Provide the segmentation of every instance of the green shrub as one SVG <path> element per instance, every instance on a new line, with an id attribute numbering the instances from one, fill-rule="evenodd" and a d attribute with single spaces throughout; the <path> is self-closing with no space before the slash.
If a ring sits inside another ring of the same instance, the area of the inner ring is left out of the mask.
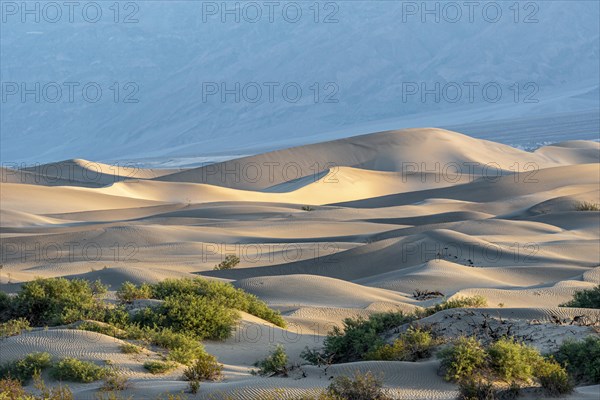
<path id="1" fill-rule="evenodd" d="M 51 374 L 55 379 L 63 381 L 71 381 L 75 382 L 88 383 L 102 379 L 107 376 L 107 370 L 91 362 L 83 361 L 73 358 L 65 358 L 55 364 L 51 371 Z"/>
<path id="2" fill-rule="evenodd" d="M 200 381 L 196 380 L 191 380 L 188 382 L 188 386 L 190 390 L 190 393 L 195 394 L 197 394 L 200 388 Z"/>
<path id="3" fill-rule="evenodd" d="M 31 330 L 30 324 L 28 320 L 24 318 L 18 318 L 16 319 L 12 319 L 4 323 L 0 323 L 0 338 L 4 338 L 21 334 L 23 331 L 27 331 Z"/>
<path id="4" fill-rule="evenodd" d="M 480 377 L 477 378 L 473 377 L 467 377 L 459 382 L 459 400 L 496 400 L 497 398 L 493 384 Z"/>
<path id="5" fill-rule="evenodd" d="M 346 376 L 339 376 L 333 379 L 328 389 L 329 393 L 334 396 L 344 399 L 359 400 L 387 400 L 388 398 L 382 390 L 383 386 L 382 380 L 378 378 L 371 372 L 369 372 L 362 374 L 357 371 L 354 374 L 353 379 Z"/>
<path id="6" fill-rule="evenodd" d="M 184 334 L 175 332 L 168 328 L 164 328 L 159 331 L 153 332 L 150 335 L 151 339 L 151 343 L 156 345 L 170 350 L 174 350 L 180 348 L 199 348 L 203 350 L 203 348 L 199 341 Z"/>
<path id="7" fill-rule="evenodd" d="M 461 337 L 455 341 L 452 345 L 440 351 L 438 355 L 441 360 L 441 365 L 445 372 L 445 378 L 448 380 L 460 381 L 464 378 L 471 376 L 485 365 L 486 357 L 486 352 L 477 339 L 472 337 Z"/>
<path id="8" fill-rule="evenodd" d="M 174 332 L 168 328 L 163 328 L 159 330 L 146 327 L 142 329 L 136 325 L 131 325 L 127 332 L 129 339 L 135 339 L 142 340 L 146 342 L 169 350 L 169 360 L 188 365 L 194 360 L 205 354 L 204 348 L 198 339 L 187 336 L 186 334 Z"/>
<path id="9" fill-rule="evenodd" d="M 185 369 L 183 374 L 185 379 L 191 382 L 198 382 L 204 380 L 218 380 L 222 375 L 223 366 L 219 364 L 216 358 L 212 355 L 206 353 L 194 361 L 189 367 Z"/>
<path id="10" fill-rule="evenodd" d="M 77 325 L 75 329 L 94 332 L 109 336 L 123 339 L 127 337 L 126 332 L 110 324 L 94 321 L 83 321 Z"/>
<path id="11" fill-rule="evenodd" d="M 162 374 L 170 371 L 176 368 L 176 364 L 172 362 L 152 361 L 148 361 L 143 364 L 144 368 L 153 374 Z"/>
<path id="12" fill-rule="evenodd" d="M 181 364 L 188 365 L 192 364 L 196 359 L 203 357 L 205 353 L 204 349 L 202 345 L 198 344 L 197 346 L 187 347 L 180 347 L 170 350 L 168 355 L 168 359 L 177 362 Z"/>
<path id="13" fill-rule="evenodd" d="M 38 373 L 34 377 L 35 385 L 34 385 L 37 390 L 36 394 L 29 393 L 23 388 L 21 383 L 19 380 L 7 378 L 3 379 L 0 379 L 0 400 L 73 400 L 74 398 L 72 393 L 68 387 L 60 385 L 48 389 Z"/>
<path id="14" fill-rule="evenodd" d="M 102 391 L 110 391 L 108 392 L 117 391 L 122 391 L 126 389 L 130 386 L 128 378 L 119 371 L 115 370 L 107 374 L 104 380 L 104 382 L 100 389 Z"/>
<path id="15" fill-rule="evenodd" d="M 554 355 L 555 359 L 567 368 L 567 370 L 577 383 L 588 384 L 600 384 L 600 338 L 596 336 L 588 336 L 585 340 L 577 342 L 573 341 L 565 341 Z"/>
<path id="16" fill-rule="evenodd" d="M 538 350 L 530 346 L 515 341 L 511 339 L 503 338 L 490 345 L 487 351 L 489 355 L 492 369 L 498 374 L 498 376 L 508 382 L 515 380 L 521 380 L 526 381 L 532 379 L 534 370 L 539 363 L 542 362 L 542 358 Z"/>
<path id="17" fill-rule="evenodd" d="M 144 326 L 157 326 L 168 327 L 177 332 L 184 332 L 202 339 L 225 339 L 229 337 L 236 322 L 239 317 L 238 313 L 208 298 L 191 295 L 167 297 L 159 306 L 144 308 L 133 316 L 133 321 L 137 322 Z"/>
<path id="18" fill-rule="evenodd" d="M 29 353 L 24 357 L 18 360 L 5 364 L 0 367 L 0 377 L 10 377 L 18 380 L 23 383 L 26 383 L 36 374 L 51 366 L 51 356 L 49 353 L 41 352 Z"/>
<path id="19" fill-rule="evenodd" d="M 332 356 L 325 353 L 318 348 L 310 349 L 307 345 L 304 350 L 300 353 L 300 357 L 312 365 L 320 366 L 327 366 L 332 364 Z"/>
<path id="20" fill-rule="evenodd" d="M 328 334 L 324 342 L 324 347 L 322 352 L 307 351 L 303 352 L 304 358 L 311 363 L 318 359 L 323 360 L 329 360 L 333 363 L 353 362 L 367 358 L 384 359 L 398 359 L 406 357 L 410 359 L 416 357 L 426 357 L 431 348 L 425 351 L 424 355 L 419 354 L 420 349 L 412 348 L 416 352 L 414 356 L 407 355 L 401 348 L 405 343 L 399 342 L 395 350 L 392 346 L 387 347 L 381 338 L 382 334 L 401 325 L 433 314 L 443 310 L 464 307 L 481 307 L 487 304 L 486 298 L 480 296 L 452 299 L 411 314 L 405 314 L 401 312 L 393 312 L 373 314 L 366 320 L 362 318 L 355 319 L 349 318 L 344 320 L 342 329 L 335 327 Z M 412 339 L 429 340 L 425 337 L 417 335 Z M 409 347 L 418 345 L 413 342 Z M 428 347 L 426 343 L 422 343 L 424 347 Z"/>
<path id="21" fill-rule="evenodd" d="M 156 331 L 155 329 L 147 327 L 141 327 L 139 324 L 133 323 L 123 327 L 124 335 L 125 336 L 121 339 L 140 340 L 145 341 L 149 343 L 151 342 L 151 337 Z"/>
<path id="22" fill-rule="evenodd" d="M 335 363 L 350 362 L 360 360 L 375 349 L 384 345 L 380 335 L 385 332 L 404 323 L 412 321 L 413 318 L 400 312 L 372 314 L 367 320 L 360 318 L 356 319 L 348 318 L 343 321 L 344 326 L 342 330 L 336 326 L 333 329 L 324 340 L 324 351 L 322 355 L 323 359 L 330 359 Z"/>
<path id="23" fill-rule="evenodd" d="M 223 270 L 232 269 L 239 264 L 240 260 L 238 256 L 232 255 L 227 255 L 224 260 L 214 267 L 214 270 Z"/>
<path id="24" fill-rule="evenodd" d="M 600 211 L 600 204 L 591 202 L 581 202 L 576 205 L 575 209 L 578 211 Z"/>
<path id="25" fill-rule="evenodd" d="M 128 343 L 127 343 L 120 345 L 120 349 L 122 353 L 127 354 L 139 354 L 144 350 L 140 347 L 136 345 Z"/>
<path id="26" fill-rule="evenodd" d="M 549 394 L 553 396 L 557 396 L 570 393 L 573 389 L 573 385 L 567 371 L 562 366 L 552 359 L 550 359 L 537 363 L 534 373 L 539 380 L 542 387 L 546 389 Z"/>
<path id="27" fill-rule="evenodd" d="M 116 307 L 115 306 L 107 305 L 104 314 L 103 322 L 121 329 L 125 329 L 131 324 L 129 312 L 125 308 L 120 306 Z"/>
<path id="28" fill-rule="evenodd" d="M 12 300 L 10 296 L 6 293 L 2 291 L 0 291 L 0 320 L 4 320 L 7 319 L 10 314 L 12 306 Z M 0 268 L 1 270 L 1 266 L 0 264 Z"/>
<path id="29" fill-rule="evenodd" d="M 208 281 L 202 278 L 188 279 L 182 278 L 184 279 L 166 279 L 151 286 L 152 292 L 152 298 L 159 299 L 165 299 L 168 297 L 186 295 L 198 295 L 202 296 L 205 292 L 203 288 Z"/>
<path id="30" fill-rule="evenodd" d="M 15 317 L 21 317 L 26 318 L 35 326 L 68 324 L 83 319 L 103 320 L 106 306 L 100 300 L 101 295 L 106 292 L 106 287 L 98 282 L 91 284 L 87 281 L 79 279 L 52 278 L 50 279 L 37 279 L 31 282 L 24 283 L 19 293 L 11 300 L 11 314 Z"/>
<path id="31" fill-rule="evenodd" d="M 432 315 L 438 312 L 449 309 L 460 308 L 470 308 L 485 307 L 487 304 L 487 300 L 482 296 L 479 295 L 471 297 L 465 297 L 448 300 L 428 308 L 423 312 L 421 316 L 425 316 Z"/>
<path id="32" fill-rule="evenodd" d="M 287 367 L 288 357 L 285 351 L 285 348 L 280 344 L 278 344 L 272 353 L 264 359 L 256 362 L 254 366 L 259 367 L 258 374 L 263 375 L 287 375 L 288 369 Z"/>
<path id="33" fill-rule="evenodd" d="M 28 396 L 26 392 L 22 386 L 22 383 L 18 380 L 10 377 L 0 378 L 0 400 L 33 400 L 33 397 Z"/>
<path id="34" fill-rule="evenodd" d="M 35 396 L 35 400 L 74 400 L 74 396 L 68 386 L 63 386 L 62 384 L 49 388 L 46 385 L 39 375 L 34 375 L 34 385 L 37 390 L 40 394 Z"/>
<path id="35" fill-rule="evenodd" d="M 167 279 L 152 286 L 153 298 L 162 299 L 175 296 L 192 295 L 208 298 L 225 307 L 232 309 L 236 309 L 251 314 L 281 327 L 285 327 L 285 322 L 279 312 L 271 309 L 263 302 L 255 296 L 234 287 L 228 283 L 213 281 L 201 278 L 193 279 Z"/>
<path id="36" fill-rule="evenodd" d="M 573 299 L 566 303 L 559 305 L 565 307 L 592 308 L 596 309 L 600 309 L 600 284 L 592 289 L 589 289 L 575 292 Z"/>
<path id="37" fill-rule="evenodd" d="M 386 344 L 375 349 L 367 358 L 377 360 L 416 361 L 420 359 L 428 358 L 432 355 L 432 350 L 439 342 L 433 337 L 429 331 L 411 327 L 397 338 L 392 345 Z"/>
<path id="38" fill-rule="evenodd" d="M 183 392 L 182 392 L 178 394 L 168 394 L 170 393 L 161 394 L 158 398 L 157 396 L 157 400 L 188 400 L 188 397 L 183 394 Z M 163 397 L 163 395 L 165 396 L 167 397 Z"/>
<path id="39" fill-rule="evenodd" d="M 143 299 L 147 299 L 151 298 L 152 294 L 152 290 L 150 285 L 144 283 L 138 286 L 132 283 L 127 281 L 122 284 L 120 288 L 116 293 L 117 298 L 124 303 L 131 303 L 135 300 Z"/>
<path id="40" fill-rule="evenodd" d="M 222 339 L 229 337 L 234 326 L 239 318 L 239 314 L 236 310 L 247 312 L 281 326 L 286 326 L 279 312 L 269 309 L 266 304 L 254 296 L 225 283 L 209 281 L 205 279 L 196 279 L 168 279 L 154 285 L 147 285 L 143 292 L 151 291 L 150 295 L 154 298 L 164 300 L 160 305 L 145 308 L 136 313 L 130 320 L 121 324 L 126 326 L 130 321 L 139 326 L 129 329 L 139 335 L 139 328 L 169 328 L 176 332 L 184 332 L 197 338 Z M 126 293 L 136 293 L 141 290 L 138 286 L 131 284 L 126 284 Z"/>

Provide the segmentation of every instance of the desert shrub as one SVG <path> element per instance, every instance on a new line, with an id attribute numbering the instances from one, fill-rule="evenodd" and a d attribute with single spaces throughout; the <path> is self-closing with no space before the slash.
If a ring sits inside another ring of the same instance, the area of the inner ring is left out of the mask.
<path id="1" fill-rule="evenodd" d="M 205 281 L 201 278 L 189 279 L 166 279 L 160 282 L 151 285 L 152 291 L 152 298 L 159 299 L 165 299 L 168 297 L 186 295 L 203 295 L 202 285 L 200 284 L 200 280 Z"/>
<path id="2" fill-rule="evenodd" d="M 35 400 L 74 400 L 74 396 L 68 386 L 58 385 L 51 388 L 48 388 L 45 383 L 41 378 L 39 374 L 34 375 L 34 385 L 37 390 L 40 394 L 35 396 Z"/>
<path id="3" fill-rule="evenodd" d="M 152 286 L 153 298 L 162 299 L 169 297 L 177 297 L 185 295 L 193 295 L 207 298 L 225 307 L 249 313 L 274 324 L 281 327 L 285 327 L 285 322 L 279 312 L 271 309 L 263 302 L 255 296 L 236 288 L 232 284 L 215 281 L 211 281 L 201 278 L 193 279 L 167 279 Z"/>
<path id="4" fill-rule="evenodd" d="M 304 350 L 300 353 L 300 357 L 309 363 L 309 364 L 327 368 L 333 363 L 333 356 L 329 354 L 325 354 L 323 351 L 317 348 L 310 349 L 307 345 Z"/>
<path id="5" fill-rule="evenodd" d="M 133 323 L 130 324 L 123 327 L 124 335 L 123 339 L 138 340 L 144 341 L 150 343 L 152 335 L 158 330 L 152 328 L 146 327 L 141 327 L 139 324 Z"/>
<path id="6" fill-rule="evenodd" d="M 496 393 L 501 400 L 513 400 L 518 398 L 521 394 L 521 385 L 514 381 L 513 382 L 512 381 L 508 387 L 506 387 L 502 388 L 496 391 Z"/>
<path id="7" fill-rule="evenodd" d="M 575 209 L 578 211 L 600 211 L 600 204 L 591 202 L 581 202 L 576 205 Z"/>
<path id="8" fill-rule="evenodd" d="M 433 337 L 429 331 L 411 327 L 397 338 L 392 345 L 386 344 L 375 349 L 367 358 L 379 360 L 415 361 L 430 357 L 433 349 L 439 342 Z"/>
<path id="9" fill-rule="evenodd" d="M 314 209 L 310 206 L 303 206 L 300 208 L 304 211 L 314 211 Z"/>
<path id="10" fill-rule="evenodd" d="M 150 339 L 151 343 L 169 350 L 169 359 L 183 364 L 188 365 L 195 359 L 199 358 L 205 354 L 204 348 L 198 340 L 180 333 L 174 332 L 171 329 L 165 328 L 162 330 L 150 333 Z"/>
<path id="11" fill-rule="evenodd" d="M 124 397 L 114 391 L 110 391 L 106 392 L 101 392 L 97 394 L 95 400 L 134 400 L 133 396 Z"/>
<path id="12" fill-rule="evenodd" d="M 58 380 L 65 381 L 69 381 L 85 383 L 90 383 L 105 378 L 108 371 L 104 368 L 97 365 L 91 362 L 79 360 L 74 358 L 64 358 L 54 365 L 51 371 L 52 377 Z"/>
<path id="13" fill-rule="evenodd" d="M 98 333 L 113 337 L 120 338 L 126 338 L 126 332 L 110 324 L 100 322 L 96 321 L 83 321 L 74 328 L 80 330 L 89 331 Z"/>
<path id="14" fill-rule="evenodd" d="M 416 289 L 413 293 L 412 295 L 414 299 L 421 300 L 426 300 L 440 297 L 444 297 L 443 293 L 439 291 L 435 291 Z"/>
<path id="15" fill-rule="evenodd" d="M 477 295 L 472 297 L 465 297 L 448 300 L 428 308 L 423 312 L 421 316 L 425 316 L 432 315 L 438 312 L 449 309 L 460 308 L 483 307 L 487 306 L 487 300 L 482 296 Z"/>
<path id="16" fill-rule="evenodd" d="M 10 296 L 6 293 L 2 291 L 0 291 L 0 320 L 5 320 L 10 313 L 10 312 L 12 305 L 12 301 Z M 0 268 L 1 270 L 1 266 L 0 264 Z"/>
<path id="17" fill-rule="evenodd" d="M 124 282 L 116 293 L 117 298 L 124 303 L 131 303 L 135 300 L 143 299 L 147 299 L 151 298 L 152 294 L 152 290 L 150 285 L 144 283 L 138 286 L 128 281 Z"/>
<path id="18" fill-rule="evenodd" d="M 19 380 L 8 377 L 0 379 L 0 400 L 33 400 L 33 397 L 29 397 Z"/>
<path id="19" fill-rule="evenodd" d="M 535 368 L 534 374 L 539 380 L 542 387 L 546 389 L 549 394 L 553 396 L 557 396 L 570 393 L 573 389 L 573 385 L 567 371 L 562 366 L 552 359 L 547 359 L 538 363 Z"/>
<path id="20" fill-rule="evenodd" d="M 162 374 L 170 371 L 176 368 L 176 364 L 172 362 L 154 361 L 148 361 L 143 364 L 144 368 L 153 374 Z"/>
<path id="21" fill-rule="evenodd" d="M 204 380 L 217 380 L 221 377 L 223 366 L 219 364 L 216 358 L 212 355 L 206 353 L 197 359 L 189 366 L 185 369 L 183 375 L 185 379 L 191 382 L 198 382 Z"/>
<path id="22" fill-rule="evenodd" d="M 133 316 L 133 321 L 149 327 L 158 326 L 171 328 L 174 332 L 184 332 L 202 339 L 224 339 L 228 338 L 239 316 L 235 311 L 205 297 L 200 297 L 192 295 L 169 296 L 159 306 L 144 308 Z"/>
<path id="23" fill-rule="evenodd" d="M 498 376 L 506 381 L 518 380 L 522 380 L 526 381 L 532 378 L 534 370 L 538 364 L 543 360 L 538 350 L 525 344 L 517 342 L 511 339 L 503 338 L 490 345 L 487 351 L 489 355 L 491 363 L 491 367 Z"/>
<path id="24" fill-rule="evenodd" d="M 185 365 L 189 365 L 197 359 L 202 357 L 205 353 L 204 348 L 201 345 L 188 348 L 181 347 L 170 350 L 168 355 L 168 359 Z"/>
<path id="25" fill-rule="evenodd" d="M 4 338 L 21 334 L 23 331 L 27 331 L 31 330 L 30 324 L 28 320 L 24 318 L 19 318 L 15 319 L 12 319 L 0 324 L 0 338 Z"/>
<path id="26" fill-rule="evenodd" d="M 573 341 L 565 341 L 560 347 L 554 355 L 555 359 L 564 366 L 577 383 L 591 384 L 600 384 L 600 338 L 596 336 L 589 336 L 585 339 L 577 342 Z"/>
<path id="27" fill-rule="evenodd" d="M 100 388 L 101 391 L 105 391 L 109 392 L 116 391 L 121 391 L 126 389 L 130 386 L 128 378 L 124 375 L 118 370 L 114 370 L 107 374 L 101 387 Z"/>
<path id="28" fill-rule="evenodd" d="M 128 343 L 127 343 L 120 345 L 120 349 L 122 353 L 127 354 L 139 354 L 144 350 L 140 347 L 136 345 Z"/>
<path id="29" fill-rule="evenodd" d="M 481 296 L 459 298 L 445 301 L 432 307 L 410 314 L 405 314 L 401 312 L 393 312 L 374 314 L 367 319 L 360 318 L 356 319 L 348 318 L 343 321 L 344 325 L 342 329 L 335 326 L 325 339 L 323 351 L 318 354 L 314 352 L 310 354 L 305 351 L 304 355 L 312 359 L 322 359 L 329 360 L 333 363 L 351 362 L 371 357 L 386 359 L 394 356 L 393 349 L 386 347 L 381 337 L 383 333 L 401 325 L 446 309 L 465 307 L 481 307 L 487 304 L 486 299 Z M 376 349 L 381 349 L 377 355 Z"/>
<path id="30" fill-rule="evenodd" d="M 358 371 L 354 373 L 353 379 L 346 376 L 339 376 L 333 379 L 327 391 L 332 395 L 342 399 L 357 400 L 387 400 L 388 398 L 382 390 L 383 386 L 382 380 L 375 376 L 372 372 L 369 372 L 362 374 Z"/>
<path id="31" fill-rule="evenodd" d="M 10 312 L 13 317 L 22 317 L 28 319 L 34 326 L 67 324 L 83 319 L 103 320 L 106 306 L 102 303 L 100 298 L 106 291 L 106 287 L 99 282 L 91 283 L 85 280 L 77 279 L 70 280 L 63 278 L 52 278 L 50 279 L 37 279 L 30 282 L 24 283 L 19 293 L 12 299 Z"/>
<path id="32" fill-rule="evenodd" d="M 497 398 L 493 384 L 480 377 L 476 378 L 472 377 L 468 377 L 459 382 L 459 400 L 496 400 Z"/>
<path id="33" fill-rule="evenodd" d="M 158 398 L 157 396 L 157 400 L 188 400 L 188 397 L 183 394 L 183 392 L 182 392 L 178 394 L 173 394 L 167 393 L 161 394 Z M 167 396 L 165 397 L 162 396 Z"/>
<path id="34" fill-rule="evenodd" d="M 563 307 L 568 307 L 591 308 L 600 309 L 600 284 L 592 289 L 589 289 L 575 292 L 573 299 L 566 303 L 559 305 Z"/>
<path id="35" fill-rule="evenodd" d="M 195 394 L 197 394 L 200 388 L 200 381 L 196 380 L 192 380 L 188 382 L 188 386 L 190 390 L 190 393 Z"/>
<path id="36" fill-rule="evenodd" d="M 104 317 L 102 320 L 103 322 L 121 329 L 126 329 L 131 323 L 130 319 L 130 315 L 128 311 L 124 307 L 120 306 L 114 307 L 116 306 L 107 305 L 104 312 Z"/>
<path id="37" fill-rule="evenodd" d="M 472 374 L 479 370 L 484 366 L 486 359 L 486 353 L 480 342 L 476 338 L 470 337 L 460 337 L 450 346 L 440 351 L 438 355 L 441 360 L 441 365 L 445 372 L 445 378 L 450 381 L 451 380 L 459 381 L 466 377 L 474 375 Z"/>
<path id="38" fill-rule="evenodd" d="M 34 375 L 35 387 L 38 393 L 34 395 L 26 391 L 19 380 L 8 378 L 0 379 L 0 400 L 73 400 L 74 398 L 72 393 L 68 387 L 60 385 L 48 389 L 45 384 L 38 374 Z"/>
<path id="39" fill-rule="evenodd" d="M 344 326 L 342 330 L 336 326 L 328 335 L 325 339 L 324 346 L 323 358 L 327 359 L 331 358 L 333 363 L 349 362 L 360 360 L 367 354 L 373 351 L 384 344 L 380 336 L 383 333 L 404 323 L 412 321 L 413 318 L 400 312 L 372 314 L 367 320 L 360 318 L 356 319 L 348 318 L 343 321 Z"/>
<path id="40" fill-rule="evenodd" d="M 264 359 L 256 362 L 254 365 L 259 368 L 258 374 L 263 375 L 287 375 L 288 369 L 287 367 L 288 357 L 283 346 L 280 344 L 278 344 L 271 354 Z"/>
<path id="41" fill-rule="evenodd" d="M 0 367 L 0 377 L 10 377 L 18 380 L 23 383 L 27 383 L 34 375 L 51 366 L 52 363 L 50 354 L 43 352 L 28 353 L 24 358 L 5 364 Z"/>
<path id="42" fill-rule="evenodd" d="M 240 260 L 238 256 L 232 255 L 227 255 L 224 260 L 214 267 L 214 270 L 223 270 L 232 269 L 239 264 Z"/>

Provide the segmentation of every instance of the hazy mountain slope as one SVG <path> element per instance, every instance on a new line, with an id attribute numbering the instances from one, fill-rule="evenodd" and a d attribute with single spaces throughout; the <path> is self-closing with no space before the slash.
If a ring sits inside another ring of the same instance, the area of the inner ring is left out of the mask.
<path id="1" fill-rule="evenodd" d="M 69 103 L 65 89 L 62 100 L 54 103 L 10 96 L 2 103 L 2 161 L 42 162 L 81 157 L 96 160 L 193 155 L 246 154 L 347 136 L 350 128 L 394 117 L 399 121 L 396 127 L 458 124 L 507 117 L 598 109 L 599 30 L 597 2 L 537 2 L 536 23 L 523 23 L 528 10 L 521 10 L 517 24 L 506 3 L 499 23 L 488 23 L 477 12 L 472 23 L 464 18 L 458 23 L 422 23 L 418 15 L 402 21 L 402 2 L 338 2 L 337 23 L 323 23 L 324 10 L 316 23 L 306 3 L 301 21 L 289 24 L 277 13 L 273 24 L 265 20 L 254 23 L 202 19 L 202 2 L 140 2 L 137 24 L 114 23 L 106 2 L 103 19 L 95 24 L 87 23 L 77 14 L 74 22 L 26 22 L 11 16 L 2 24 L 0 73 L 4 82 L 28 83 L 70 82 L 98 84 L 103 90 L 101 99 L 94 103 L 85 101 L 80 93 Z M 229 87 L 250 82 L 295 83 L 304 91 L 298 102 L 285 101 L 279 89 L 270 103 L 266 89 L 261 99 L 255 103 L 212 96 L 202 99 L 203 82 L 226 82 Z M 498 102 L 488 102 L 478 89 L 471 104 L 465 91 L 456 103 L 415 95 L 403 99 L 403 84 L 423 82 L 431 88 L 437 83 L 497 82 L 504 92 Z M 122 103 L 125 96 L 133 91 L 124 87 L 129 81 L 137 85 L 136 103 Z M 115 104 L 111 87 L 116 81 L 120 90 L 119 102 Z M 426 115 L 431 122 L 409 122 L 414 115 Z M 517 101 L 510 86 L 517 83 L 520 89 Z M 319 83 L 319 100 L 315 102 L 313 84 Z M 539 91 L 535 94 L 524 86 L 531 81 Z M 334 102 L 325 104 L 324 99 L 335 91 Z M 523 102 L 527 95 L 535 102 Z M 314 136 L 330 132 L 332 136 Z"/>

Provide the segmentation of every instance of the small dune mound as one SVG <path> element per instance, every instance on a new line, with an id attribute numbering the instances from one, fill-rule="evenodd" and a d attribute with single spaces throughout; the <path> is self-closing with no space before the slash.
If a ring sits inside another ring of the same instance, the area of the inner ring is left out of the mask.
<path id="1" fill-rule="evenodd" d="M 125 354 L 120 347 L 127 342 L 103 334 L 75 329 L 55 328 L 38 330 L 38 329 L 0 340 L 0 352 L 3 362 L 8 362 L 22 358 L 26 354 L 36 352 L 47 352 L 56 360 L 64 358 L 74 358 L 85 361 L 90 361 L 102 366 L 113 366 L 118 368 L 125 374 L 131 377 L 150 379 L 148 372 L 143 368 L 143 362 L 150 359 L 160 359 L 159 355 L 147 349 L 143 354 L 137 355 Z"/>
<path id="2" fill-rule="evenodd" d="M 336 307 L 365 307 L 376 301 L 399 302 L 410 302 L 411 300 L 399 294 L 381 289 L 367 287 L 336 279 L 321 276 L 309 275 L 294 275 L 285 277 L 283 276 L 261 277 L 240 280 L 235 283 L 237 287 L 254 294 L 270 303 L 285 306 L 291 306 L 301 304 L 309 304 Z"/>

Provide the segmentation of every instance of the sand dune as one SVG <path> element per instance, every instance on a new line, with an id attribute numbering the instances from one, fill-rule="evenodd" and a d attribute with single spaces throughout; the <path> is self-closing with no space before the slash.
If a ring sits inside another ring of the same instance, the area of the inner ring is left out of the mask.
<path id="1" fill-rule="evenodd" d="M 51 187 L 10 183 L 1 184 L 2 189 L 1 198 L 4 209 L 39 214 L 47 214 L 83 211 L 141 207 L 162 204 L 155 201 L 103 194 L 92 189 L 72 187 Z M 45 202 L 40 202 L 39 198 L 44 198 Z"/>
<path id="2" fill-rule="evenodd" d="M 412 204 L 432 198 L 438 198 L 485 203 L 498 201 L 503 199 L 536 194 L 543 195 L 553 190 L 565 192 L 569 189 L 574 192 L 588 192 L 597 188 L 597 164 L 584 164 L 578 165 L 557 167 L 542 169 L 533 169 L 529 172 L 521 172 L 509 176 L 483 177 L 469 183 L 445 188 L 434 189 L 408 193 L 384 196 L 378 198 L 342 203 L 341 206 L 362 207 L 384 207 L 394 205 Z"/>
<path id="3" fill-rule="evenodd" d="M 583 152 L 578 147 L 563 147 L 561 161 L 556 161 L 543 153 L 529 153 L 496 143 L 476 139 L 454 132 L 439 129 L 429 128 L 427 129 L 409 129 L 398 131 L 390 131 L 281 150 L 184 171 L 157 178 L 164 181 L 204 183 L 243 189 L 263 189 L 294 179 L 317 175 L 333 166 L 338 167 L 352 167 L 370 170 L 384 171 L 409 172 L 416 170 L 422 172 L 438 169 L 443 171 L 445 167 L 453 168 L 458 163 L 459 172 L 469 175 L 468 162 L 473 166 L 472 175 L 480 175 L 485 172 L 483 166 L 490 166 L 490 170 L 495 169 L 508 171 L 515 162 L 523 164 L 531 163 L 534 167 L 543 168 L 563 164 L 570 152 L 574 153 L 570 158 L 571 163 L 580 163 L 590 159 L 593 148 Z"/>
<path id="4" fill-rule="evenodd" d="M 311 275 L 294 275 L 288 276 L 263 277 L 237 280 L 236 286 L 256 295 L 272 304 L 284 307 L 288 307 L 296 305 L 316 305 L 330 307 L 365 307 L 374 302 L 381 301 L 392 303 L 412 302 L 413 301 L 394 292 L 362 286 L 341 280 Z"/>
<path id="5" fill-rule="evenodd" d="M 294 375 L 287 378 L 262 378 L 249 374 L 254 362 L 266 356 L 276 343 L 284 344 L 292 362 L 299 362 L 302 349 L 321 345 L 327 332 L 348 317 L 367 317 L 375 312 L 408 311 L 438 303 L 442 298 L 420 301 L 412 296 L 415 290 L 438 290 L 447 298 L 480 295 L 487 299 L 487 308 L 443 311 L 421 320 L 448 337 L 467 332 L 485 320 L 500 327 L 505 320 L 542 350 L 553 349 L 566 338 L 580 338 L 593 333 L 600 321 L 598 310 L 557 307 L 571 298 L 576 291 L 600 284 L 600 212 L 576 210 L 580 202 L 600 203 L 599 143 L 578 141 L 555 144 L 529 152 L 439 129 L 411 129 L 385 132 L 282 150 L 181 171 L 142 170 L 130 165 L 117 167 L 75 160 L 18 170 L 2 169 L 0 224 L 1 260 L 0 288 L 7 292 L 17 292 L 21 283 L 39 277 L 64 277 L 100 280 L 115 290 L 124 282 L 156 282 L 166 278 L 201 276 L 227 281 L 261 298 L 281 311 L 289 326 L 284 330 L 245 313 L 232 338 L 222 342 L 205 341 L 205 347 L 225 364 L 225 380 L 203 384 L 198 398 L 261 399 L 269 395 L 284 399 L 320 390 L 329 384 L 329 377 L 367 369 L 382 374 L 388 394 L 397 399 L 455 399 L 457 388 L 437 375 L 438 362 L 365 362 L 335 365 L 327 371 L 311 366 L 302 367 L 306 376 Z M 74 356 L 101 364 L 108 358 L 124 369 L 134 384 L 125 395 L 152 397 L 164 392 L 177 393 L 187 388 L 178 371 L 158 378 L 143 371 L 142 360 L 161 356 L 152 349 L 137 359 L 119 352 L 120 341 L 103 335 L 60 327 L 0 340 L 0 354 L 8 360 L 30 351 L 48 351 L 57 357 Z M 95 398 L 99 383 L 73 386 L 77 399 Z M 240 264 L 231 270 L 212 270 L 229 253 L 239 256 Z M 580 388 L 571 398 L 587 399 L 594 388 Z"/>

